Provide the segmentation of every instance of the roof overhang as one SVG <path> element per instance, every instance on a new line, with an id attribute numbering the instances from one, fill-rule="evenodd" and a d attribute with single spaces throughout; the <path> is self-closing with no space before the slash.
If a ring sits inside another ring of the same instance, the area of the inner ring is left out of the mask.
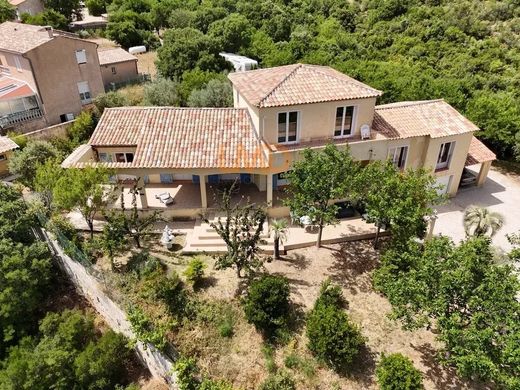
<path id="1" fill-rule="evenodd" d="M 496 155 L 479 140 L 473 136 L 471 141 L 470 146 L 466 160 L 465 166 L 475 165 L 477 164 L 491 161 L 496 160 Z"/>

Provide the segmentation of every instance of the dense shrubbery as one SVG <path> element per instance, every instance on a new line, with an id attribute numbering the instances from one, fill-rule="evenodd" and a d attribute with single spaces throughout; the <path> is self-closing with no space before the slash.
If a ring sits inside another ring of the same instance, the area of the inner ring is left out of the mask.
<path id="1" fill-rule="evenodd" d="M 206 266 L 205 262 L 199 258 L 193 258 L 189 263 L 184 273 L 187 280 L 195 286 L 203 280 L 204 274 L 204 270 Z"/>
<path id="2" fill-rule="evenodd" d="M 193 358 L 180 357 L 176 362 L 174 367 L 177 377 L 177 383 L 180 390 L 233 390 L 232 385 L 225 381 L 218 381 L 207 378 L 200 378 L 196 360 Z"/>
<path id="3" fill-rule="evenodd" d="M 259 390 L 296 390 L 296 385 L 294 379 L 287 373 L 283 371 L 277 373 L 269 375 L 263 383 L 259 386 Z"/>
<path id="4" fill-rule="evenodd" d="M 387 356 L 383 354 L 376 370 L 377 380 L 381 390 L 420 390 L 424 388 L 422 384 L 422 377 L 420 371 L 415 368 L 411 360 L 399 353 L 395 353 Z"/>
<path id="5" fill-rule="evenodd" d="M 289 296 L 290 292 L 288 280 L 284 277 L 278 276 L 266 275 L 257 280 L 253 281 L 249 287 L 246 297 L 243 302 L 244 310 L 247 320 L 267 336 L 274 336 L 280 330 L 286 329 L 289 313 Z"/>
<path id="6" fill-rule="evenodd" d="M 331 284 L 329 280 L 322 284 L 320 294 L 307 318 L 307 327 L 308 347 L 313 354 L 320 360 L 337 370 L 344 371 L 354 360 L 359 353 L 364 341 L 359 329 L 356 325 L 352 324 L 343 308 L 343 298 L 338 287 Z"/>

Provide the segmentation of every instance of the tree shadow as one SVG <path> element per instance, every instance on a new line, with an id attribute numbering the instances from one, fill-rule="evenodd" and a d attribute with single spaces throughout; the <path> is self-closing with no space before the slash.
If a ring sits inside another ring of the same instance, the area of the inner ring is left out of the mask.
<path id="1" fill-rule="evenodd" d="M 348 367 L 346 372 L 341 375 L 354 379 L 358 383 L 363 385 L 363 388 L 369 388 L 373 383 L 373 379 L 375 374 L 376 362 L 376 358 L 377 354 L 369 349 L 369 348 L 365 343 L 361 348 L 357 357 L 353 363 Z"/>
<path id="2" fill-rule="evenodd" d="M 213 276 L 209 275 L 211 276 L 205 276 L 192 287 L 194 287 L 194 291 L 198 291 L 201 290 L 216 286 L 218 282 L 218 279 Z"/>
<path id="3" fill-rule="evenodd" d="M 329 266 L 328 270 L 331 274 L 329 278 L 345 288 L 349 289 L 350 293 L 355 294 L 359 292 L 369 292 L 372 288 L 371 272 L 376 268 L 379 263 L 379 253 L 373 249 L 371 241 L 358 241 L 354 242 L 346 242 L 341 244 L 339 250 L 332 248 L 333 263 Z"/>
<path id="4" fill-rule="evenodd" d="M 441 389 L 464 389 L 487 390 L 493 388 L 490 386 L 479 382 L 463 379 L 457 376 L 456 368 L 447 365 L 443 365 L 439 360 L 438 352 L 430 343 L 424 343 L 426 344 L 416 345 L 410 344 L 413 349 L 420 353 L 421 357 L 421 362 L 427 369 L 424 375 L 435 384 L 435 387 Z"/>
<path id="5" fill-rule="evenodd" d="M 272 261 L 281 261 L 290 266 L 293 267 L 298 270 L 304 270 L 311 264 L 311 260 L 305 256 L 301 254 L 297 253 L 292 253 L 291 255 L 281 256 L 281 259 Z"/>

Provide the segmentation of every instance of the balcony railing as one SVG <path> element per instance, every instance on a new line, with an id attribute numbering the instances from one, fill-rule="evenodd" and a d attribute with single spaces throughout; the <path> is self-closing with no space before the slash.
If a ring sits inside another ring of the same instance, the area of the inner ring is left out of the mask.
<path id="1" fill-rule="evenodd" d="M 39 107 L 34 109 L 28 110 L 11 114 L 0 116 L 0 128 L 4 129 L 12 126 L 18 124 L 38 119 L 40 119 L 43 115 L 42 111 Z"/>
<path id="2" fill-rule="evenodd" d="M 0 65 L 0 75 L 11 75 L 10 69 L 9 67 Z"/>

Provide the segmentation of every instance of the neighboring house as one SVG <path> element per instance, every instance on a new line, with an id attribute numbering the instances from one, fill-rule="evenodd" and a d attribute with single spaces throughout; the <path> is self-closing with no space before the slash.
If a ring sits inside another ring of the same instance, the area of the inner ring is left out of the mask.
<path id="1" fill-rule="evenodd" d="M 122 48 L 113 48 L 109 49 L 99 49 L 98 52 L 101 72 L 104 85 L 106 90 L 110 89 L 112 83 L 119 83 L 127 81 L 135 80 L 138 76 L 137 58 Z"/>
<path id="2" fill-rule="evenodd" d="M 268 202 L 270 216 L 288 215 L 288 210 L 280 204 L 284 194 L 277 190 L 288 184 L 283 175 L 306 147 L 319 149 L 332 142 L 339 147 L 349 145 L 354 158 L 363 162 L 391 159 L 399 169 L 424 167 L 434 172 L 438 183 L 444 185 L 443 191 L 452 196 L 456 194 L 465 166 L 481 163 L 480 175 L 473 180 L 482 185 L 494 155 L 472 135 L 478 128 L 443 100 L 405 102 L 376 106 L 376 100 L 382 93 L 329 67 L 297 64 L 229 74 L 234 94 L 234 108 L 127 107 L 106 109 L 89 143 L 80 147 L 64 161 L 64 167 L 82 167 L 100 162 L 116 170 L 118 179 L 122 182 L 139 179 L 144 191 L 139 203 L 143 209 L 167 207 L 155 200 L 157 192 L 169 192 L 176 203 L 168 212 L 172 215 L 196 216 L 201 210 L 214 207 L 207 187 L 217 187 L 221 181 L 239 179 L 241 194 L 259 202 Z"/>
<path id="3" fill-rule="evenodd" d="M 0 85 L 4 85 L 0 90 L 0 131 L 4 132 L 15 127 L 19 131 L 25 132 L 73 119 L 75 115 L 79 114 L 85 105 L 91 103 L 93 98 L 104 91 L 97 52 L 97 43 L 79 39 L 76 35 L 54 30 L 50 27 L 35 26 L 10 22 L 0 23 Z"/>
<path id="4" fill-rule="evenodd" d="M 16 10 L 17 20 L 21 20 L 21 15 L 25 13 L 32 15 L 35 15 L 44 11 L 44 6 L 41 0 L 9 0 L 9 2 Z"/>
<path id="5" fill-rule="evenodd" d="M 9 138 L 4 136 L 0 136 L 0 177 L 4 177 L 9 175 L 8 165 L 8 161 L 12 154 L 14 150 L 18 148 L 17 144 Z"/>

